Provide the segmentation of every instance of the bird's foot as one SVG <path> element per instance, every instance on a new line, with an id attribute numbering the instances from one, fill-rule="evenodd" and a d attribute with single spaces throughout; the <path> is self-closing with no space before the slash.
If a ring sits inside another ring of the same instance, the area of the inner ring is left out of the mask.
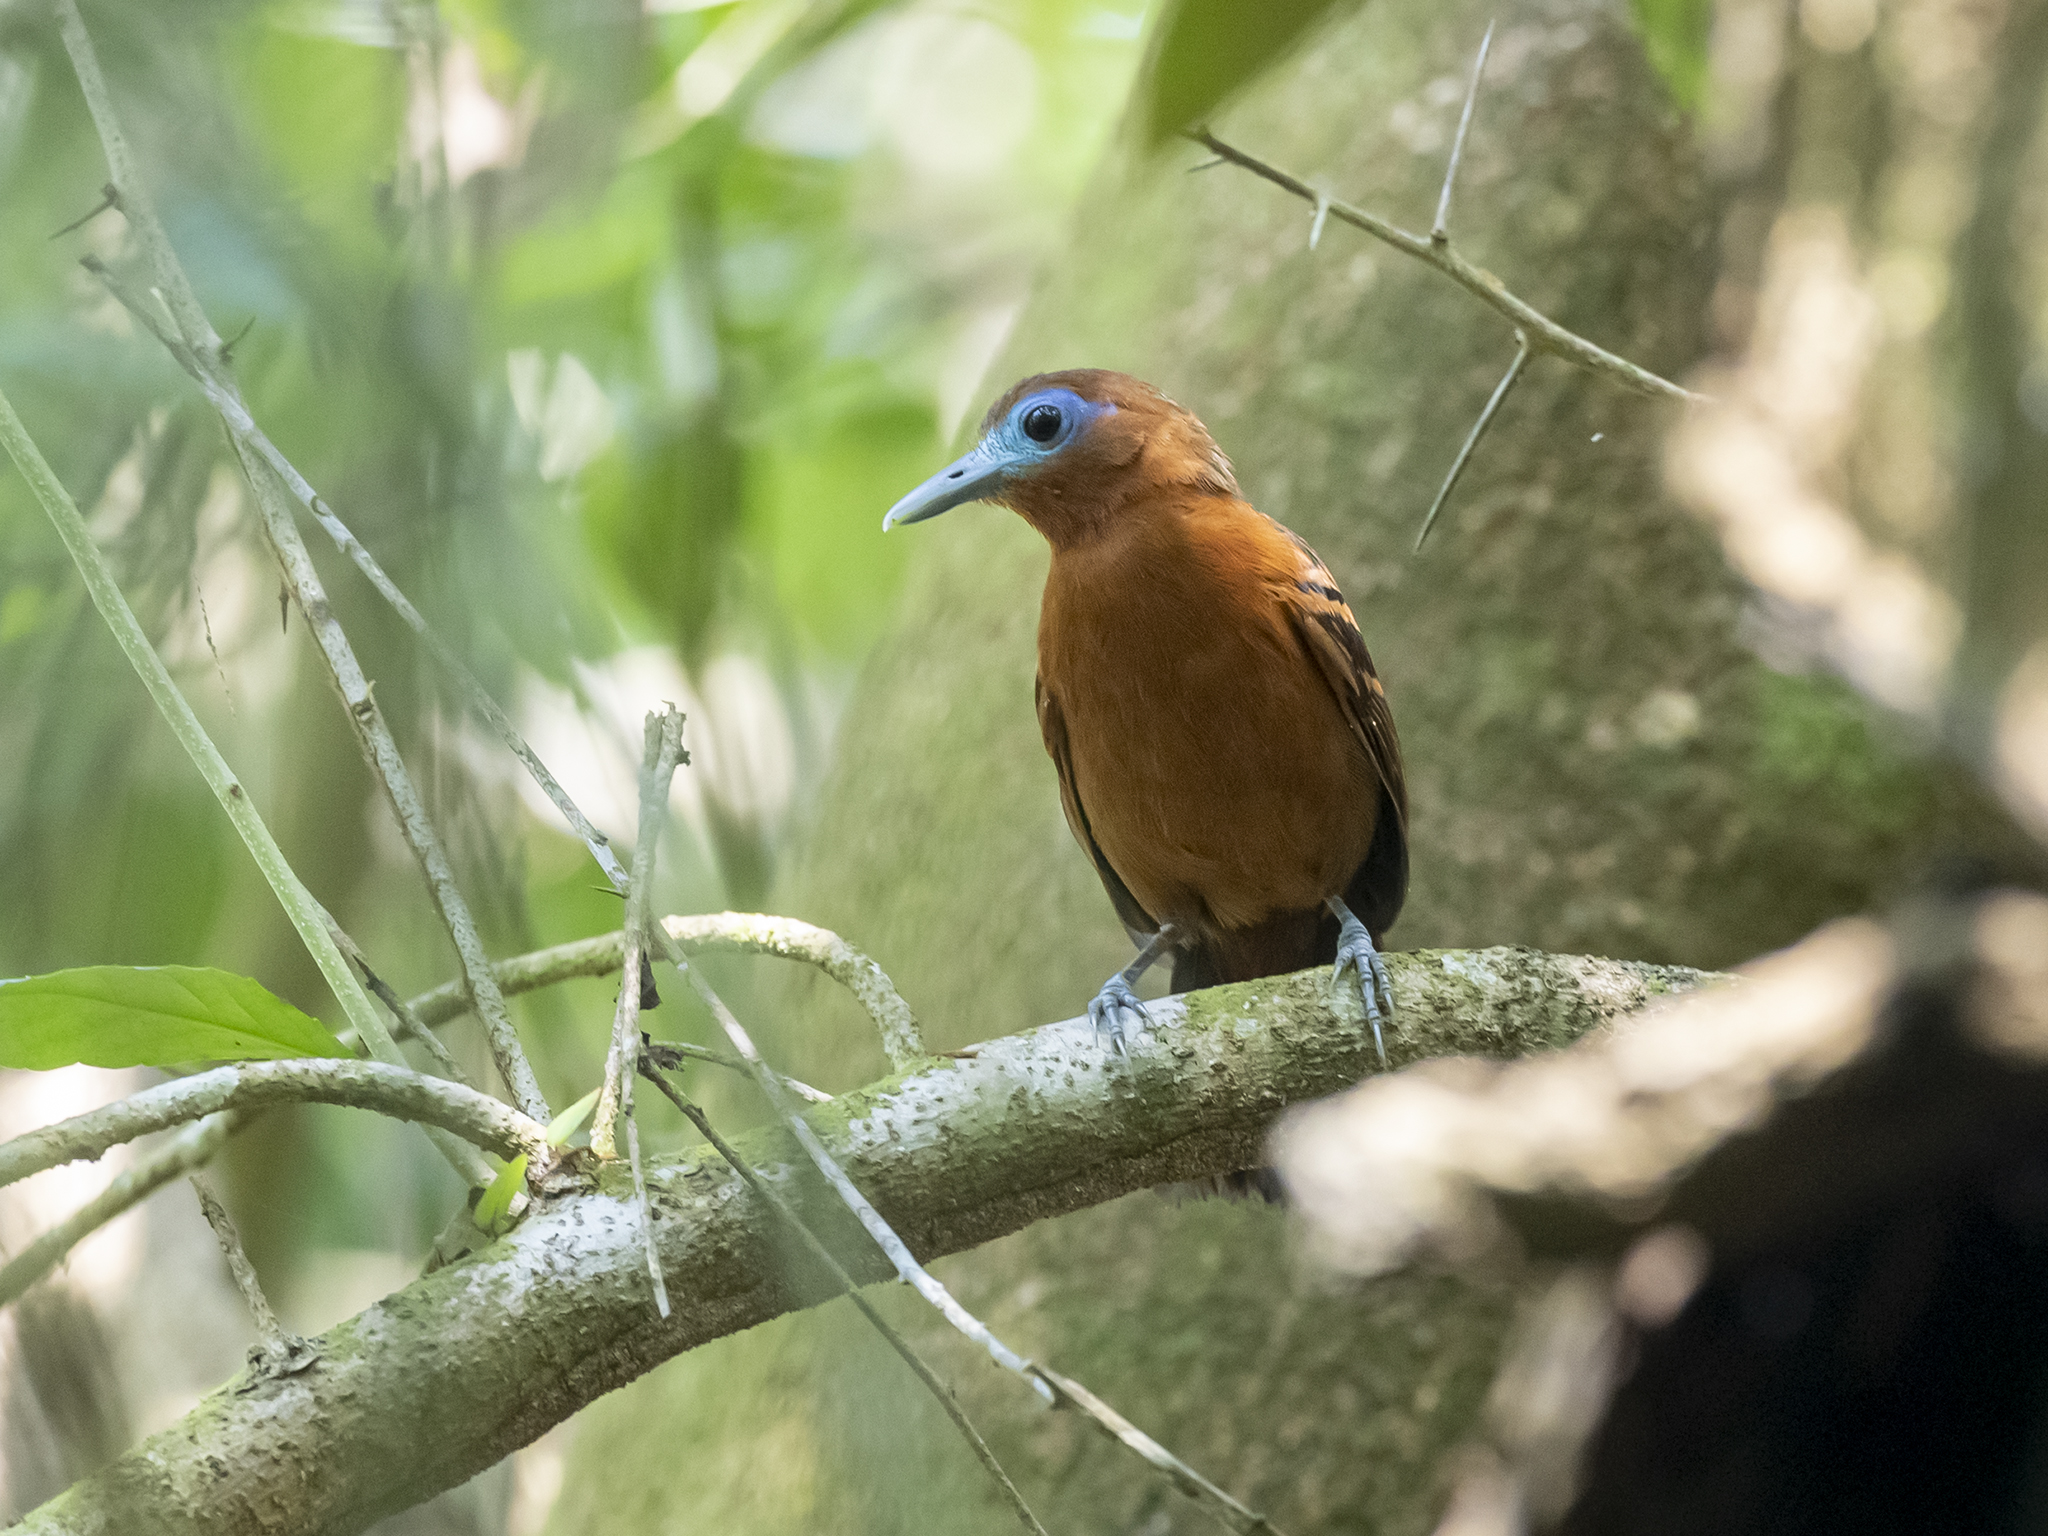
<path id="1" fill-rule="evenodd" d="M 1109 1048 L 1119 1057 L 1127 1055 L 1125 1044 L 1126 1018 L 1134 1030 L 1149 1024 L 1149 1014 L 1121 972 L 1105 982 L 1088 1006 L 1088 1014 L 1099 1046 L 1107 1036 Z"/>
<path id="2" fill-rule="evenodd" d="M 1383 960 L 1366 928 L 1353 914 L 1339 906 L 1340 928 L 1332 980 L 1334 986 L 1348 967 L 1357 971 L 1366 1014 L 1371 1026 L 1380 1064 L 1383 1069 L 1388 1065 L 1383 1039 L 1383 1025 L 1392 1018 L 1391 983 Z"/>

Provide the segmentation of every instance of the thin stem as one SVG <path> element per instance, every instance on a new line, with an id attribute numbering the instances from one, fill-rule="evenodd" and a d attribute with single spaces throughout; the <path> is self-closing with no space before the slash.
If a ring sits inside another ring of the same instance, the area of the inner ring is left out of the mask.
<path id="1" fill-rule="evenodd" d="M 202 1212 L 213 1231 L 235 1283 L 251 1313 L 260 1338 L 267 1346 L 281 1339 L 284 1332 L 262 1289 L 230 1215 L 201 1178 L 194 1174 L 189 1181 L 198 1198 Z"/>
<path id="2" fill-rule="evenodd" d="M 981 1345 L 998 1365 L 1028 1379 L 1049 1403 L 1054 1399 L 1049 1386 L 1030 1375 L 1027 1363 L 957 1301 L 941 1283 L 918 1263 L 911 1251 L 844 1172 L 807 1121 L 788 1100 L 775 1073 L 767 1065 L 744 1028 L 664 929 L 653 930 L 663 943 L 669 959 L 686 978 L 727 1035 L 776 1113 L 785 1121 L 808 1156 L 889 1259 L 901 1278 L 913 1287 L 961 1333 Z"/>
<path id="3" fill-rule="evenodd" d="M 780 1194 L 764 1180 L 714 1128 L 703 1111 L 650 1066 L 643 1063 L 640 1072 L 682 1112 L 759 1199 L 769 1206 L 834 1278 L 848 1298 L 930 1390 L 986 1468 L 1027 1530 L 1046 1536 L 1042 1526 L 948 1386 L 862 1295 L 858 1283 Z"/>
<path id="4" fill-rule="evenodd" d="M 259 426 L 231 382 L 220 377 L 203 356 L 184 343 L 96 257 L 88 256 L 81 262 L 161 342 L 215 408 L 233 437 L 264 459 L 335 544 L 349 558 L 399 617 L 427 646 L 464 693 L 470 705 L 520 762 L 589 850 L 615 888 L 623 895 L 629 879 L 607 839 L 585 816 L 459 655 L 440 638 L 376 559 Z"/>
<path id="5" fill-rule="evenodd" d="M 177 326 L 194 346 L 213 353 L 221 343 L 174 254 L 144 180 L 137 171 L 88 34 L 74 0 L 57 0 L 56 10 L 61 38 L 70 58 L 103 147 L 110 174 L 112 191 L 143 251 L 155 285 Z"/>
<path id="6" fill-rule="evenodd" d="M 369 1109 L 395 1118 L 435 1125 L 508 1158 L 523 1152 L 541 1160 L 546 1157 L 545 1128 L 501 1101 L 452 1082 L 381 1062 L 329 1058 L 237 1063 L 151 1087 L 116 1102 L 0 1144 L 0 1187 L 66 1162 L 95 1159 L 115 1145 L 231 1108 L 255 1108 L 279 1103 L 322 1102 Z"/>
<path id="7" fill-rule="evenodd" d="M 1492 393 L 1467 436 L 1418 532 L 1414 547 L 1418 553 L 1462 474 L 1478 442 L 1490 424 L 1502 402 L 1520 375 L 1532 351 L 1527 334 L 1517 331 L 1518 350 L 1515 357 Z"/>
<path id="8" fill-rule="evenodd" d="M 264 1294 L 230 1214 L 196 1173 L 190 1180 L 205 1217 L 228 1264 L 232 1278 L 251 1313 L 257 1329 L 259 1346 L 251 1351 L 250 1364 L 257 1374 L 271 1376 L 293 1374 L 314 1364 L 318 1351 L 311 1341 L 285 1331 Z"/>
<path id="9" fill-rule="evenodd" d="M 476 1086 L 436 1034 L 424 1025 L 410 1007 L 373 968 L 359 947 L 328 913 L 326 917 L 328 929 L 337 946 L 358 971 L 365 985 L 393 1016 L 404 1035 L 418 1043 L 434 1062 L 438 1075 L 471 1087 Z"/>
<path id="10" fill-rule="evenodd" d="M 297 878 L 254 805 L 175 684 L 132 611 L 71 498 L 33 442 L 4 392 L 0 392 L 0 439 L 64 542 L 96 607 L 169 726 L 226 813 L 329 986 L 349 1024 L 377 1060 L 404 1067 L 406 1060 L 332 938 L 325 910 Z M 460 1139 L 429 1133 L 459 1174 L 473 1182 L 488 1182 L 489 1165 Z"/>
<path id="11" fill-rule="evenodd" d="M 1453 188 L 1473 115 L 1479 86 L 1496 24 L 1490 20 L 1477 53 L 1449 159 L 1431 234 L 1432 242 L 1440 245 L 1448 240 L 1448 221 Z"/>
<path id="12" fill-rule="evenodd" d="M 80 1241 L 142 1201 L 160 1187 L 207 1163 L 231 1135 L 248 1123 L 248 1116 L 232 1111 L 210 1115 L 183 1129 L 147 1158 L 120 1174 L 97 1196 L 0 1267 L 0 1307 L 11 1303 L 52 1269 Z"/>
<path id="13" fill-rule="evenodd" d="M 643 758 L 639 784 L 639 818 L 626 911 L 624 968 L 615 1011 L 614 1030 L 594 1122 L 592 1148 L 601 1158 L 617 1157 L 618 1126 L 624 1122 L 637 1211 L 658 1313 L 665 1320 L 671 1312 L 654 1230 L 652 1206 L 647 1193 L 633 1108 L 633 1087 L 638 1073 L 641 1043 L 639 1021 L 642 993 L 649 965 L 645 936 L 650 914 L 650 894 L 661 830 L 665 821 L 670 786 L 682 753 L 683 716 L 671 706 L 646 715 Z"/>
<path id="14" fill-rule="evenodd" d="M 639 786 L 640 804 L 624 930 L 623 979 L 615 1011 L 614 1027 L 593 1127 L 592 1146 L 601 1158 L 616 1158 L 618 1122 L 630 1116 L 639 1045 L 639 1011 L 647 964 L 644 939 L 651 913 L 651 889 L 661 828 L 665 822 L 670 786 L 682 755 L 683 715 L 669 707 L 646 715 Z"/>
<path id="15" fill-rule="evenodd" d="M 897 1070 L 908 1070 L 928 1056 L 916 1018 L 881 967 L 858 948 L 831 931 L 791 918 L 729 912 L 663 918 L 659 926 L 689 954 L 709 952 L 766 954 L 814 965 L 850 990 L 875 1022 L 888 1058 Z M 506 994 L 514 995 L 578 978 L 606 975 L 621 968 L 625 938 L 621 931 L 555 946 L 497 962 L 493 971 Z M 435 1026 L 464 1012 L 468 1003 L 458 984 L 446 984 L 412 999 L 411 1006 L 424 1023 Z M 745 1068 L 737 1058 L 717 1058 L 720 1064 Z"/>
<path id="16" fill-rule="evenodd" d="M 1706 399 L 1599 347 L 1556 323 L 1506 288 L 1499 278 L 1466 260 L 1447 239 L 1441 243 L 1412 233 L 1372 213 L 1333 199 L 1328 203 L 1331 216 L 1359 228 L 1408 255 L 1440 271 L 1527 333 L 1533 349 L 1556 355 L 1639 394 L 1695 403 Z M 1220 156 L 1314 204 L 1325 195 L 1297 177 L 1220 140 L 1204 129 L 1189 136 Z"/>
<path id="17" fill-rule="evenodd" d="M 746 1063 L 736 1056 L 691 1043 L 670 1041 L 644 1041 L 641 1053 L 643 1060 L 653 1062 L 666 1070 L 674 1070 L 693 1060 L 750 1076 Z M 780 1080 L 793 1094 L 809 1103 L 830 1103 L 834 1096 L 792 1077 L 778 1073 Z"/>
<path id="18" fill-rule="evenodd" d="M 1239 1536 L 1282 1536 L 1266 1516 L 1248 1508 L 1185 1464 L 1080 1383 L 1035 1363 L 1032 1371 L 1056 1391 L 1059 1406 L 1075 1408 L 1092 1418 L 1104 1431 L 1170 1477 L 1183 1494 L 1218 1507 L 1209 1511 Z"/>
<path id="19" fill-rule="evenodd" d="M 327 599 L 292 516 L 292 496 L 275 470 L 231 431 L 229 440 L 252 488 L 266 538 L 341 693 L 364 756 L 384 788 L 453 942 L 497 1065 L 515 1102 L 531 1117 L 545 1123 L 549 1111 L 493 978 L 481 939 L 365 675 Z M 221 343 L 192 290 L 134 164 L 89 37 L 72 0 L 59 0 L 60 29 L 102 142 L 112 180 L 166 308 L 184 344 L 238 404 L 239 392 L 220 365 Z"/>

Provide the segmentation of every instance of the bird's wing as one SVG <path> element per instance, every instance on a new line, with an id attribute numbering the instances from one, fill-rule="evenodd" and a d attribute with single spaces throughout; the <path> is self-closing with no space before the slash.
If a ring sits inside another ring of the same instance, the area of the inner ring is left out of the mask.
<path id="1" fill-rule="evenodd" d="M 1401 754 L 1390 707 L 1353 613 L 1326 566 L 1298 536 L 1287 532 L 1299 555 L 1298 574 L 1283 599 L 1292 629 L 1330 688 L 1355 738 L 1365 751 L 1404 826 L 1407 811 Z"/>
<path id="2" fill-rule="evenodd" d="M 1375 936 L 1391 926 L 1404 903 L 1408 881 L 1405 781 L 1400 749 L 1389 704 L 1352 611 L 1330 573 L 1310 548 L 1290 531 L 1288 535 L 1299 555 L 1294 581 L 1281 595 L 1292 630 L 1330 688 L 1347 723 L 1379 777 L 1381 796 L 1372 842 L 1366 858 L 1344 891 L 1345 899 Z"/>
<path id="3" fill-rule="evenodd" d="M 1141 905 L 1112 866 L 1094 838 L 1085 809 L 1081 803 L 1075 777 L 1065 721 L 1057 699 L 1040 676 L 1035 682 L 1036 706 L 1044 744 L 1056 767 L 1063 810 L 1072 834 L 1091 859 L 1119 917 L 1136 942 L 1158 931 L 1159 924 Z"/>

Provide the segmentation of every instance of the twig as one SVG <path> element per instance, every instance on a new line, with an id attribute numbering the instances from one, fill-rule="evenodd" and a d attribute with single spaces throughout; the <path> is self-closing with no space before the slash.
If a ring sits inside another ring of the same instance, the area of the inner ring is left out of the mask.
<path id="1" fill-rule="evenodd" d="M 736 1056 L 687 1042 L 647 1040 L 643 1038 L 641 1053 L 642 1060 L 652 1062 L 665 1070 L 678 1070 L 691 1059 L 750 1076 L 746 1063 Z M 792 1077 L 778 1073 L 780 1080 L 792 1093 L 810 1103 L 830 1103 L 834 1096 Z"/>
<path id="2" fill-rule="evenodd" d="M 1508 369 L 1497 385 L 1465 440 L 1418 532 L 1414 547 L 1415 553 L 1419 551 L 1463 472 L 1476 446 L 1523 369 L 1532 351 L 1526 332 L 1517 331 L 1518 350 Z"/>
<path id="3" fill-rule="evenodd" d="M 641 990 L 646 968 L 645 935 L 651 912 L 651 887 L 661 829 L 665 822 L 670 785 L 681 757 L 682 716 L 670 706 L 647 714 L 644 725 L 643 757 L 639 779 L 639 816 L 626 909 L 622 980 L 600 1096 L 593 1121 L 592 1148 L 603 1158 L 617 1157 L 617 1133 L 620 1120 L 631 1115 L 633 1084 L 637 1069 Z"/>
<path id="4" fill-rule="evenodd" d="M 363 671 L 327 599 L 292 516 L 286 485 L 271 466 L 231 432 L 230 441 L 251 485 L 266 538 L 334 677 L 367 760 L 390 800 L 453 941 L 496 1062 L 515 1102 L 528 1116 L 545 1123 L 549 1111 L 493 979 L 480 936 Z M 103 144 L 112 180 L 175 328 L 195 357 L 218 361 L 221 342 L 191 288 L 132 161 L 88 35 L 73 0 L 58 0 L 60 30 Z M 220 373 L 218 380 L 233 399 L 240 399 L 231 379 Z"/>
<path id="5" fill-rule="evenodd" d="M 1695 403 L 1706 399 L 1603 349 L 1559 325 L 1507 289 L 1499 278 L 1466 260 L 1449 240 L 1436 242 L 1403 229 L 1378 216 L 1333 198 L 1329 203 L 1329 213 L 1445 274 L 1529 335 L 1533 350 L 1554 355 L 1640 394 Z M 1295 176 L 1230 145 L 1205 130 L 1195 130 L 1189 137 L 1222 157 L 1314 204 L 1325 195 Z"/>
<path id="6" fill-rule="evenodd" d="M 332 938 L 325 910 L 298 879 L 247 794 L 173 681 L 132 611 L 71 498 L 32 441 L 4 393 L 0 391 L 0 439 L 50 519 L 81 574 L 90 597 L 175 736 L 214 793 L 315 962 L 351 1026 L 378 1060 L 403 1068 L 406 1060 Z M 488 1182 L 490 1168 L 473 1149 L 457 1138 L 429 1132 L 442 1153 L 465 1179 Z"/>
<path id="7" fill-rule="evenodd" d="M 1219 1506 L 1209 1511 L 1225 1526 L 1243 1536 L 1283 1536 L 1265 1516 L 1250 1509 L 1185 1464 L 1078 1382 L 1034 1363 L 1032 1372 L 1051 1386 L 1059 1399 L 1057 1406 L 1075 1408 L 1092 1418 L 1105 1432 L 1170 1477 L 1180 1491 L 1194 1499 Z"/>
<path id="8" fill-rule="evenodd" d="M 1331 199 L 1327 193 L 1319 192 L 1317 196 L 1308 239 L 1308 248 L 1311 252 L 1317 249 L 1326 225 L 1331 206 Z"/>
<path id="9" fill-rule="evenodd" d="M 159 340 L 220 414 L 231 435 L 266 461 L 300 503 L 454 679 L 472 707 L 519 761 L 587 847 L 617 891 L 625 893 L 628 877 L 604 833 L 592 825 L 462 658 L 439 637 L 376 559 L 259 426 L 231 382 L 218 375 L 203 357 L 176 335 L 95 256 L 80 261 Z"/>
<path id="10" fill-rule="evenodd" d="M 1051 1403 L 1052 1389 L 1029 1374 L 1028 1364 L 967 1310 L 919 1262 L 832 1157 L 806 1119 L 789 1102 L 775 1073 L 767 1066 L 745 1029 L 685 956 L 678 942 L 657 926 L 653 931 L 663 943 L 669 960 L 685 975 L 697 995 L 717 1020 L 778 1116 L 789 1126 L 806 1153 L 892 1263 L 900 1277 L 928 1301 L 961 1333 L 982 1346 L 997 1364 L 1026 1378 Z"/>
<path id="11" fill-rule="evenodd" d="M 382 1062 L 332 1058 L 237 1063 L 216 1068 L 152 1087 L 110 1104 L 0 1144 L 0 1187 L 62 1163 L 97 1158 L 114 1145 L 228 1109 L 253 1108 L 288 1102 L 322 1102 L 369 1109 L 395 1118 L 433 1124 L 506 1157 L 522 1153 L 545 1159 L 545 1128 L 497 1099 L 455 1083 Z"/>
<path id="12" fill-rule="evenodd" d="M 471 1087 L 477 1086 L 440 1040 L 371 965 L 360 948 L 329 914 L 324 913 L 330 934 L 337 946 L 360 973 L 364 983 L 396 1020 L 403 1036 L 420 1044 L 434 1062 L 439 1075 Z"/>
<path id="13" fill-rule="evenodd" d="M 645 720 L 638 827 L 626 906 L 625 951 L 623 973 L 615 1011 L 613 1034 L 593 1126 L 592 1149 L 602 1158 L 616 1158 L 619 1123 L 624 1120 L 636 1204 L 657 1310 L 665 1320 L 670 1309 L 641 1161 L 633 1101 L 641 1041 L 639 1019 L 643 987 L 649 967 L 645 936 L 650 914 L 650 894 L 661 830 L 665 821 L 670 788 L 682 751 L 683 716 L 670 705 L 648 713 Z"/>
<path id="14" fill-rule="evenodd" d="M 190 1180 L 205 1217 L 227 1261 L 230 1273 L 255 1322 L 259 1343 L 248 1352 L 251 1372 L 264 1377 L 294 1374 L 311 1366 L 317 1358 L 318 1351 L 313 1342 L 283 1329 L 263 1292 L 230 1214 L 196 1173 Z"/>
<path id="15" fill-rule="evenodd" d="M 1431 233 L 1431 243 L 1441 245 L 1448 240 L 1448 221 L 1453 188 L 1473 115 L 1479 86 L 1496 24 L 1490 20 L 1478 50 L 1449 158 Z"/>
<path id="16" fill-rule="evenodd" d="M 1270 1525 L 1200 1477 L 1086 1391 L 1045 1372 L 1010 1349 L 964 1307 L 919 1262 L 832 1157 L 806 1119 L 783 1099 L 747 1033 L 693 966 L 680 967 L 754 1072 L 763 1092 L 819 1170 L 887 1256 L 899 1274 L 964 1335 L 982 1346 L 997 1364 L 1024 1377 L 1049 1404 L 1059 1405 L 1063 1391 L 1068 1402 L 1095 1417 L 1110 1433 L 1153 1464 L 1169 1471 L 1185 1492 L 1211 1495 L 1254 1524 L 1232 1528 L 1280 1536 Z"/>
<path id="17" fill-rule="evenodd" d="M 928 1055 L 915 1016 L 879 964 L 836 933 L 792 918 L 730 912 L 717 914 L 665 917 L 659 926 L 688 953 L 725 952 L 766 954 L 814 965 L 851 991 L 877 1025 L 886 1055 L 897 1070 L 908 1070 Z M 515 995 L 568 980 L 609 974 L 622 966 L 624 932 L 614 932 L 509 958 L 493 966 L 503 992 Z M 410 1005 L 424 1023 L 435 1026 L 466 1011 L 467 1003 L 458 984 L 448 984 L 414 998 Z M 735 1058 L 708 1058 L 743 1067 Z"/>
<path id="18" fill-rule="evenodd" d="M 1041 1525 L 948 1386 L 863 1296 L 857 1283 L 827 1247 L 804 1222 L 782 1195 L 765 1181 L 715 1129 L 701 1109 L 644 1061 L 640 1072 L 684 1114 L 756 1196 L 769 1206 L 834 1278 L 849 1299 L 931 1391 L 995 1481 L 1027 1530 L 1047 1536 Z"/>
<path id="19" fill-rule="evenodd" d="M 110 183 L 103 187 L 101 199 L 84 215 L 55 231 L 48 238 L 53 241 L 82 227 L 96 218 L 102 213 L 118 206 L 119 198 L 114 186 Z"/>
<path id="20" fill-rule="evenodd" d="M 58 1264 L 69 1250 L 91 1233 L 130 1209 L 157 1189 L 209 1161 L 225 1140 L 248 1122 L 247 1117 L 232 1111 L 211 1115 L 183 1129 L 149 1157 L 115 1177 L 103 1191 L 55 1227 L 46 1232 L 0 1268 L 0 1307 L 11 1303 Z"/>

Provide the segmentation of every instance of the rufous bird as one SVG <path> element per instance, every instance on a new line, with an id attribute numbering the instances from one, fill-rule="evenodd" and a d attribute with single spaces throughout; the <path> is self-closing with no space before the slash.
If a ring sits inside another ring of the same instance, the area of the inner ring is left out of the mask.
<path id="1" fill-rule="evenodd" d="M 1403 906 L 1408 878 L 1403 770 L 1392 714 L 1354 616 L 1328 570 L 1303 540 L 1247 503 L 1225 456 L 1195 416 L 1134 377 L 1099 369 L 1034 375 L 1013 386 L 988 412 L 976 447 L 900 500 L 884 517 L 885 530 L 979 499 L 1014 509 L 1052 546 L 1038 635 L 1037 715 L 1072 833 L 1091 859 L 1139 954 L 1088 1005 L 1097 1036 L 1122 1054 L 1125 1028 L 1147 1018 L 1133 987 L 1149 966 L 1171 953 L 1173 991 L 1294 971 L 1320 962 L 1356 972 L 1382 1063 L 1392 994 L 1377 946 Z"/>

